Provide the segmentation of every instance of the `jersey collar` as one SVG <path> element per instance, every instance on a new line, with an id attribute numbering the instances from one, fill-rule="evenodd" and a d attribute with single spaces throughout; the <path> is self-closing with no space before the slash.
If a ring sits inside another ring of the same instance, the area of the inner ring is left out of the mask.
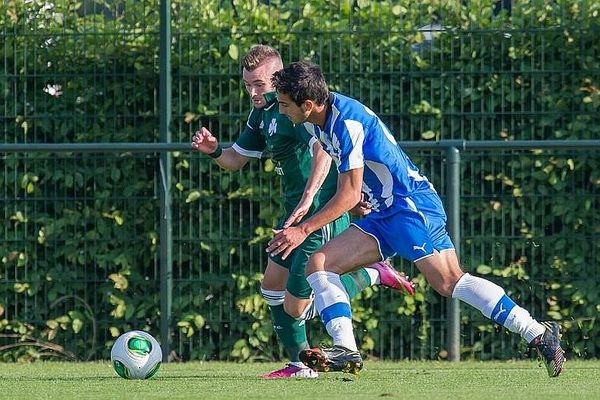
<path id="1" fill-rule="evenodd" d="M 263 96 L 266 102 L 266 104 L 264 108 L 265 110 L 269 110 L 271 107 L 277 103 L 277 99 L 276 97 L 277 95 L 275 91 L 272 92 L 264 93 Z"/>

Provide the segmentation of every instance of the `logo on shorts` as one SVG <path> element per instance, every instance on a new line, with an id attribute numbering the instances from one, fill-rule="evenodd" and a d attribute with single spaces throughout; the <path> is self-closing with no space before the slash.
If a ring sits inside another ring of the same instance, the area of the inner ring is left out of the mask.
<path id="1" fill-rule="evenodd" d="M 424 252 L 425 254 L 426 252 L 425 247 L 427 243 L 426 242 L 421 246 L 419 246 L 413 245 L 413 250 L 420 250 Z"/>

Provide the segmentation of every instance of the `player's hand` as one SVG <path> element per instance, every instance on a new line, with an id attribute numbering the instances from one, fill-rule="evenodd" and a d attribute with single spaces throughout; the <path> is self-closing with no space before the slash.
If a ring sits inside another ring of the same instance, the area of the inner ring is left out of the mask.
<path id="1" fill-rule="evenodd" d="M 203 127 L 193 135 L 191 145 L 193 148 L 205 154 L 210 154 L 216 151 L 218 146 L 218 141 L 209 130 Z"/>
<path id="2" fill-rule="evenodd" d="M 280 230 L 273 230 L 275 235 L 269 242 L 266 250 L 269 254 L 274 255 L 282 254 L 281 258 L 285 260 L 293 250 L 301 244 L 305 240 L 308 235 L 300 226 L 295 226 Z"/>
<path id="3" fill-rule="evenodd" d="M 356 206 L 349 210 L 350 213 L 356 216 L 365 216 L 371 213 L 371 204 L 367 202 L 360 201 Z"/>
<path id="4" fill-rule="evenodd" d="M 371 204 L 367 201 L 365 199 L 364 192 L 361 196 L 361 200 L 351 209 L 348 211 L 352 214 L 358 216 L 362 216 L 360 217 L 367 215 L 372 211 L 371 208 L 372 208 Z"/>
<path id="5" fill-rule="evenodd" d="M 302 219 L 309 211 L 312 204 L 312 197 L 311 199 L 301 200 L 284 223 L 283 226 L 284 229 L 294 225 L 298 224 Z"/>

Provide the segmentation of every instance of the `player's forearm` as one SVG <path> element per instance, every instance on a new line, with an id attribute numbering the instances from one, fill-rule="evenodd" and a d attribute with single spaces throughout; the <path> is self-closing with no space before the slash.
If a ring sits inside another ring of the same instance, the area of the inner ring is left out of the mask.
<path id="1" fill-rule="evenodd" d="M 247 160 L 245 157 L 241 157 L 233 148 L 229 147 L 224 149 L 219 157 L 215 158 L 216 163 L 222 168 L 229 171 L 236 171 L 242 168 L 246 164 Z"/>
<path id="2" fill-rule="evenodd" d="M 311 172 L 304 189 L 303 199 L 312 199 L 321 187 L 330 170 L 332 159 L 322 148 L 318 142 L 313 145 L 313 158 L 311 168 Z"/>
<path id="3" fill-rule="evenodd" d="M 361 198 L 361 193 L 363 173 L 363 168 L 358 168 L 338 174 L 338 184 L 336 193 L 327 203 L 323 208 L 306 221 L 300 224 L 301 228 L 309 234 L 313 232 L 338 218 L 357 204 Z"/>
<path id="4" fill-rule="evenodd" d="M 319 229 L 340 217 L 341 216 L 356 205 L 360 199 L 360 191 L 357 197 L 355 193 L 338 191 L 321 210 L 316 213 L 310 218 L 298 225 L 308 234 L 309 234 Z"/>

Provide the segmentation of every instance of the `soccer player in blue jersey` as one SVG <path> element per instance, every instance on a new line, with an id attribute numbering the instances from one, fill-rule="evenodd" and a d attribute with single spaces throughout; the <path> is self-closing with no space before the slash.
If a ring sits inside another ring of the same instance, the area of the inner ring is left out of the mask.
<path id="1" fill-rule="evenodd" d="M 299 356 L 305 364 L 316 370 L 357 371 L 363 366 L 354 337 L 349 303 L 339 276 L 357 267 L 398 255 L 413 262 L 435 290 L 443 296 L 457 298 L 476 308 L 493 321 L 520 335 L 538 350 L 545 362 L 550 376 L 559 376 L 565 359 L 564 352 L 560 346 L 560 328 L 556 322 L 539 322 L 507 296 L 501 287 L 485 279 L 463 272 L 446 228 L 446 216 L 441 200 L 431 184 L 399 147 L 390 131 L 374 112 L 357 100 L 329 91 L 319 66 L 306 62 L 296 62 L 274 74 L 273 82 L 277 92 L 280 113 L 287 115 L 294 124 L 310 123 L 314 135 L 334 160 L 338 170 L 337 192 L 327 204 L 309 218 L 276 234 L 267 247 L 268 252 L 286 257 L 305 237 L 353 207 L 364 194 L 373 211 L 312 254 L 306 269 L 307 279 L 315 294 L 315 305 L 334 343 L 331 349 L 306 349 Z"/>
<path id="2" fill-rule="evenodd" d="M 277 50 L 269 46 L 258 45 L 251 48 L 242 60 L 244 85 L 254 104 L 244 128 L 232 147 L 222 148 L 214 135 L 204 127 L 193 136 L 192 147 L 214 158 L 218 165 L 227 170 L 238 170 L 244 167 L 251 158 L 259 158 L 267 152 L 276 164 L 276 171 L 282 178 L 285 214 L 277 228 L 284 227 L 314 213 L 334 195 L 337 181 L 335 168 L 331 168 L 331 159 L 323 150 L 319 142 L 310 135 L 303 126 L 294 126 L 287 117 L 279 113 L 274 89 L 271 82 L 272 74 L 284 66 Z M 312 378 L 317 376 L 316 372 L 304 366 L 299 359 L 299 351 L 308 348 L 305 321 L 311 318 L 312 290 L 305 277 L 305 269 L 310 255 L 332 236 L 340 233 L 349 226 L 348 214 L 342 214 L 328 224 L 310 234 L 286 260 L 274 255 L 269 258 L 260 289 L 271 311 L 273 326 L 290 359 L 290 363 L 283 368 L 262 376 L 266 378 Z M 388 264 L 377 263 L 342 277 L 343 284 L 351 299 L 366 287 L 378 284 L 411 294 L 413 290 L 411 284 Z M 363 208 L 363 213 L 370 211 Z"/>

